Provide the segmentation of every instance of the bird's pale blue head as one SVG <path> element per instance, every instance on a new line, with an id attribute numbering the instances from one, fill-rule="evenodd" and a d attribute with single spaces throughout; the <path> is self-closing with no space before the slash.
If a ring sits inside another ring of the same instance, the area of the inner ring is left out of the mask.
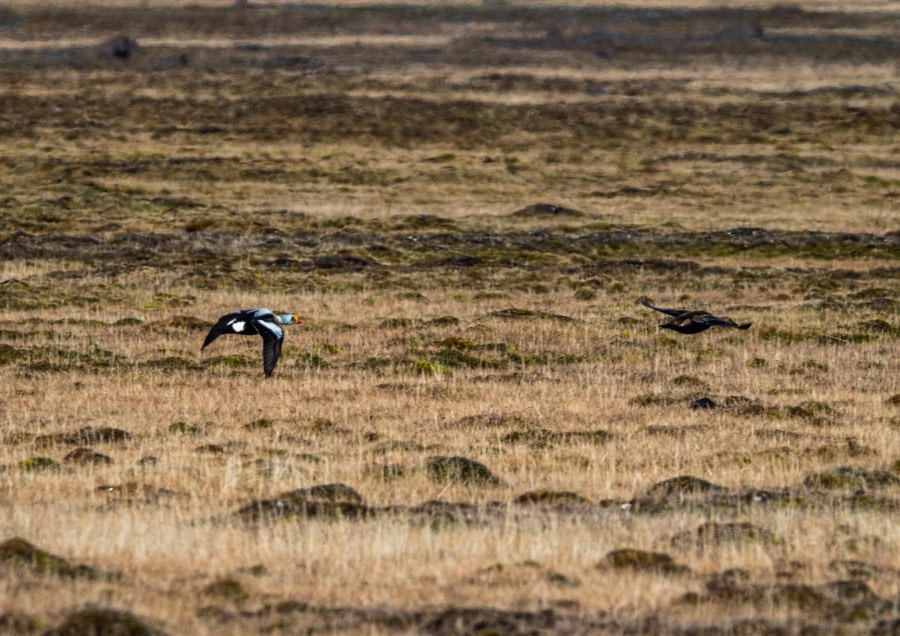
<path id="1" fill-rule="evenodd" d="M 298 314 L 279 314 L 278 318 L 281 324 L 287 325 L 296 324 L 302 324 L 302 320 Z"/>

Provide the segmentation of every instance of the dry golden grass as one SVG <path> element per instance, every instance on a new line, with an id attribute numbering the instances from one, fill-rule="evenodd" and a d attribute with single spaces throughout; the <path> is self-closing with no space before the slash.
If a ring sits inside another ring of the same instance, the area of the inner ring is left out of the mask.
<path id="1" fill-rule="evenodd" d="M 398 5 L 402 6 L 445 7 L 515 6 L 534 7 L 558 6 L 558 3 L 547 0 L 501 0 L 495 3 L 478 0 L 405 0 L 378 2 L 384 6 Z M 869 0 L 851 3 L 840 0 L 800 0 L 789 5 L 806 10 L 848 12 L 890 12 L 895 9 L 891 0 Z M 98 0 L 90 3 L 90 6 L 124 8 L 183 8 L 198 7 L 229 8 L 237 4 L 226 0 L 193 0 L 189 2 L 172 0 L 151 2 L 147 0 Z M 39 8 L 70 7 L 64 0 L 10 0 L 4 5 L 13 8 Z M 565 4 L 574 7 L 622 7 L 622 2 L 598 0 L 574 0 Z M 689 9 L 699 9 L 720 8 L 724 3 L 709 0 L 686 0 L 677 6 Z M 671 3 L 664 0 L 639 0 L 627 3 L 630 8 L 671 8 Z M 779 5 L 768 0 L 744 0 L 733 5 L 742 8 L 765 9 Z M 373 4 L 365 0 L 334 0 L 328 5 L 352 7 L 365 7 Z M 267 6 L 267 3 L 249 3 L 258 6 Z"/>
<path id="2" fill-rule="evenodd" d="M 623 45 L 583 39 L 599 19 L 618 20 L 598 4 L 573 3 L 575 19 L 537 2 L 511 6 L 401 7 L 227 11 L 118 9 L 113 1 L 79 9 L 84 29 L 44 4 L 7 4 L 27 19 L 0 42 L 0 422 L 0 631 L 37 632 L 61 623 L 86 604 L 125 610 L 170 634 L 283 632 L 466 633 L 477 623 L 500 632 L 676 632 L 681 629 L 853 632 L 895 628 L 900 604 L 900 459 L 897 192 L 897 18 L 890 3 L 823 6 L 838 17 L 747 2 L 748 15 L 685 2 L 682 22 L 638 21 Z M 288 327 L 284 353 L 273 378 L 262 379 L 259 339 L 223 338 L 199 352 L 208 325 L 227 311 L 262 306 L 302 314 L 304 325 Z M 749 331 L 716 329 L 691 337 L 656 329 L 663 318 L 637 303 L 645 295 L 660 305 L 695 307 L 755 323 Z M 284 518 L 249 519 L 261 500 L 291 501 L 287 491 L 338 482 L 362 495 L 334 519 L 330 501 L 294 509 Z M 611 551 L 628 548 L 668 554 L 688 573 L 598 567 Z M 442 480 L 426 467 L 433 456 L 462 456 L 483 463 L 500 481 Z M 69 579 L 45 557 L 17 564 L 4 541 L 16 537 L 97 573 Z M 94 46 L 126 23 L 143 47 L 126 61 L 108 59 Z M 660 494 L 657 484 L 686 474 L 728 490 Z M 131 434 L 122 442 L 47 437 L 110 426 Z M 741 24 L 763 20 L 767 32 L 809 38 L 759 41 L 742 37 Z M 81 465 L 65 457 L 85 445 L 113 462 Z M 690 40 L 682 33 L 732 33 L 736 36 Z M 527 494 L 564 499 L 531 504 L 516 500 Z M 720 408 L 691 408 L 703 396 Z"/>
<path id="3" fill-rule="evenodd" d="M 319 483 L 349 483 L 373 505 L 410 504 L 433 499 L 475 502 L 510 501 L 523 492 L 541 489 L 574 491 L 590 499 L 630 499 L 662 479 L 688 473 L 731 488 L 801 489 L 805 476 L 838 465 L 885 467 L 897 458 L 896 414 L 885 399 L 899 390 L 895 337 L 862 344 L 823 343 L 786 346 L 758 338 L 764 328 L 828 334 L 832 326 L 786 302 L 757 316 L 756 328 L 739 336 L 712 333 L 672 344 L 654 333 L 655 318 L 613 294 L 582 304 L 567 296 L 518 297 L 512 302 L 559 311 L 584 321 L 573 326 L 547 321 L 512 322 L 481 317 L 503 303 L 470 301 L 471 294 L 436 291 L 428 302 L 409 303 L 384 293 L 313 296 L 202 294 L 196 304 L 205 318 L 252 303 L 302 310 L 309 323 L 289 330 L 285 356 L 273 380 L 261 383 L 256 365 L 234 371 L 158 371 L 131 365 L 173 355 L 197 361 L 200 333 L 156 332 L 148 327 L 185 311 L 61 311 L 54 317 L 110 321 L 139 312 L 148 322 L 135 328 L 54 324 L 47 334 L 28 341 L 87 353 L 99 345 L 132 362 L 99 372 L 28 372 L 28 360 L 3 370 L 4 429 L 9 440 L 100 425 L 129 430 L 135 438 L 124 445 L 97 445 L 116 462 L 99 468 L 64 468 L 62 472 L 21 472 L 14 467 L 32 453 L 60 460 L 72 447 L 35 448 L 25 440 L 4 447 L 5 536 L 23 536 L 47 550 L 123 575 L 121 582 L 64 586 L 45 581 L 23 587 L 8 578 L 7 606 L 50 616 L 90 599 L 155 617 L 174 632 L 244 631 L 246 623 L 212 625 L 193 616 L 206 601 L 200 591 L 217 577 L 236 576 L 250 593 L 242 608 L 295 597 L 317 605 L 421 609 L 481 605 L 530 610 L 558 607 L 586 616 L 606 611 L 623 623 L 658 611 L 676 621 L 709 620 L 674 601 L 685 592 L 702 590 L 702 576 L 733 567 L 747 568 L 756 582 L 775 582 L 787 563 L 799 562 L 801 581 L 818 586 L 836 578 L 830 564 L 852 557 L 884 564 L 898 563 L 898 539 L 892 514 L 846 508 L 699 510 L 640 517 L 614 508 L 602 513 L 536 514 L 514 507 L 484 527 L 436 530 L 393 518 L 373 521 L 281 521 L 260 528 L 210 522 L 257 498 Z M 597 359 L 566 365 L 514 365 L 501 371 L 455 370 L 445 375 L 420 375 L 404 369 L 376 373 L 355 369 L 370 356 L 403 359 L 410 342 L 429 343 L 449 336 L 508 344 L 524 355 L 552 351 Z M 673 552 L 668 539 L 709 519 L 751 521 L 785 540 L 774 547 L 749 542 L 702 553 L 682 550 L 672 553 L 698 574 L 673 580 L 653 574 L 628 577 L 596 570 L 595 565 L 609 550 L 626 547 Z M 690 410 L 683 399 L 670 405 L 638 406 L 633 401 L 643 395 L 669 393 L 679 375 L 707 383 L 714 394 L 740 394 L 780 407 L 814 400 L 834 407 L 833 421 L 816 425 L 802 418 L 776 418 Z M 464 455 L 483 462 L 504 480 L 499 487 L 433 484 L 421 466 L 425 455 Z M 606 430 L 614 436 L 608 443 L 572 442 L 539 447 L 502 441 L 505 434 L 523 427 L 563 431 Z M 381 328 L 380 317 L 426 318 L 445 314 L 461 318 L 456 328 Z M 460 418 L 484 414 L 517 415 L 512 426 L 459 425 Z M 250 352 L 255 359 L 257 342 L 226 338 L 206 355 Z M 327 342 L 329 369 L 298 368 L 298 353 L 319 351 Z M 889 573 L 868 581 L 874 592 L 889 599 L 900 593 L 898 578 Z M 372 475 L 370 465 L 399 462 L 408 475 L 388 482 Z M 720 293 L 701 296 L 694 302 L 711 306 L 760 301 L 753 293 L 725 299 Z M 98 485 L 132 482 L 148 490 L 125 496 L 95 492 Z M 424 450 L 376 452 L 391 441 L 413 442 Z M 177 420 L 203 429 L 196 435 L 169 432 Z M 233 450 L 208 456 L 194 449 L 211 442 Z M 245 425 L 261 417 L 272 419 L 272 428 L 248 431 Z M 638 319 L 626 336 L 614 320 L 623 315 Z M 15 325 L 29 314 L 3 312 L 3 325 Z M 137 460 L 150 454 L 160 459 L 154 467 L 139 469 Z M 489 567 L 497 562 L 507 578 L 495 583 Z M 254 577 L 241 569 L 263 564 L 268 573 Z M 650 435 L 653 426 L 673 427 L 670 434 Z M 748 367 L 748 359 L 767 359 L 766 367 Z M 579 584 L 548 579 L 545 569 Z M 161 487 L 173 494 L 152 496 Z"/>

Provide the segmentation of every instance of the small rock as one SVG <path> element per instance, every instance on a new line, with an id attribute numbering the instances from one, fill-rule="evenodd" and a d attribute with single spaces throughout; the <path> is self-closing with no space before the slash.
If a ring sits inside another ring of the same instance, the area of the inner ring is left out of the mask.
<path id="1" fill-rule="evenodd" d="M 690 402 L 690 408 L 695 409 L 713 409 L 717 408 L 717 404 L 713 400 L 708 397 L 704 396 L 696 399 Z"/>
<path id="2" fill-rule="evenodd" d="M 583 217 L 585 214 L 581 211 L 545 203 L 537 203 L 515 211 L 511 213 L 511 216 L 523 218 L 540 217 L 568 217 L 572 218 Z"/>
<path id="3" fill-rule="evenodd" d="M 100 44 L 98 48 L 99 53 L 103 55 L 119 59 L 127 59 L 140 48 L 136 40 L 124 35 L 119 35 L 108 40 Z"/>

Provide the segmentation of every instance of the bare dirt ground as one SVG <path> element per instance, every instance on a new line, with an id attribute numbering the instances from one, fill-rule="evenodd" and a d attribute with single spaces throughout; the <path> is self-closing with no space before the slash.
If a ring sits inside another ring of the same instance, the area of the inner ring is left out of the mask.
<path id="1" fill-rule="evenodd" d="M 0 18 L 0 633 L 650 633 L 893 634 L 900 628 L 900 441 L 899 14 L 891 3 L 746 4 L 741 8 L 646 1 L 623 7 L 598 3 L 304 4 L 6 3 Z M 259 339 L 222 337 L 200 354 L 204 334 L 221 314 L 251 306 L 301 314 L 305 324 L 289 327 L 275 376 L 263 379 Z M 682 335 L 656 327 L 666 318 L 639 304 L 643 297 L 663 306 L 707 309 L 753 327 Z"/>

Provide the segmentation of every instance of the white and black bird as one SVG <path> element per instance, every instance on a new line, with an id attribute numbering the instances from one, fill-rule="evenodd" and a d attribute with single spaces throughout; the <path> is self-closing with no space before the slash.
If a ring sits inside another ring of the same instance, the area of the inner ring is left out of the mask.
<path id="1" fill-rule="evenodd" d="M 250 335 L 258 334 L 263 338 L 263 365 L 265 377 L 271 377 L 281 353 L 284 336 L 282 325 L 303 324 L 298 314 L 276 314 L 266 308 L 242 310 L 222 316 L 211 329 L 204 340 L 201 350 L 213 342 L 219 336 L 227 334 Z"/>
<path id="2" fill-rule="evenodd" d="M 650 304 L 646 299 L 641 299 L 642 304 L 651 309 L 673 317 L 672 319 L 659 325 L 659 328 L 670 329 L 683 334 L 694 334 L 702 332 L 714 326 L 729 327 L 744 330 L 748 329 L 753 323 L 739 324 L 727 316 L 723 317 L 718 317 L 702 310 L 669 309 L 656 307 Z"/>

